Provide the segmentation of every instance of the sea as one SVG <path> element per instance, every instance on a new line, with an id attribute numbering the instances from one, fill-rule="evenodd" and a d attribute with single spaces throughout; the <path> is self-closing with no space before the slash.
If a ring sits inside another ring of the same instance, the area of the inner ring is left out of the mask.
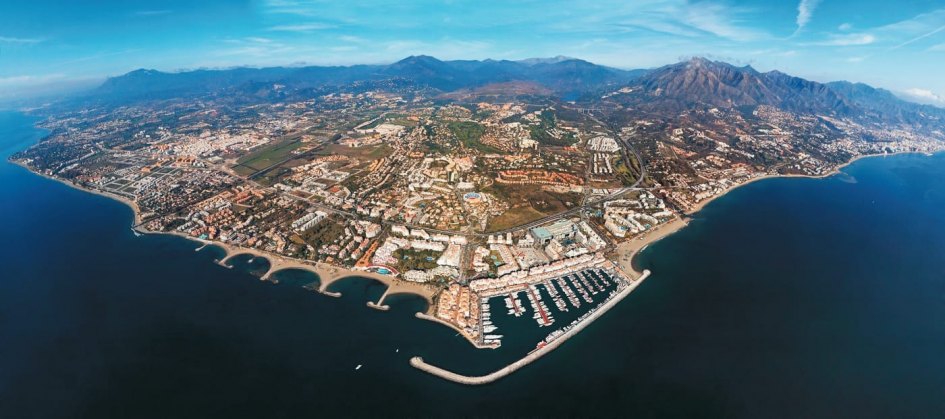
<path id="1" fill-rule="evenodd" d="M 0 368 L 0 418 L 366 417 L 944 417 L 945 408 L 945 155 L 910 154 L 862 159 L 825 179 L 777 178 L 748 184 L 707 205 L 684 229 L 646 248 L 635 262 L 654 273 L 627 298 L 577 336 L 538 361 L 497 382 L 474 388 L 445 381 L 409 367 L 410 356 L 467 374 L 488 373 L 519 357 L 551 330 L 538 328 L 530 316 L 495 320 L 507 338 L 500 350 L 477 350 L 449 328 L 413 317 L 427 306 L 422 298 L 405 294 L 389 297 L 390 312 L 377 311 L 364 305 L 384 294 L 384 284 L 357 277 L 333 285 L 343 296 L 337 299 L 305 289 L 319 278 L 297 270 L 277 273 L 278 284 L 258 280 L 267 261 L 242 255 L 228 268 L 215 263 L 223 251 L 178 237 L 132 233 L 132 210 L 119 202 L 40 177 L 6 161 L 6 157 L 44 137 L 33 116 L 0 112 Z"/>

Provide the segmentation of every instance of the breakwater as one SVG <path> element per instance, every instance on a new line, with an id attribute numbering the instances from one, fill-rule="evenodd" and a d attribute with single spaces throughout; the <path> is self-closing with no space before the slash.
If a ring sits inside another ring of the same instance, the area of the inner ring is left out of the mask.
<path id="1" fill-rule="evenodd" d="M 411 366 L 441 378 L 458 383 L 468 385 L 479 385 L 488 384 L 507 376 L 547 354 L 581 331 L 627 296 L 650 275 L 650 270 L 644 270 L 643 274 L 596 309 L 592 314 L 560 336 L 544 346 L 530 353 L 524 357 L 492 373 L 480 376 L 468 376 L 456 373 L 427 363 L 420 357 L 413 357 L 410 361 Z"/>

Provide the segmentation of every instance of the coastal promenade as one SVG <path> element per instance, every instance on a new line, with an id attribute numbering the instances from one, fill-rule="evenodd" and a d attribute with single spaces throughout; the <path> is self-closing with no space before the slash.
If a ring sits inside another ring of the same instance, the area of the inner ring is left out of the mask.
<path id="1" fill-rule="evenodd" d="M 220 247 L 225 252 L 225 256 L 216 263 L 228 267 L 227 262 L 236 256 L 245 255 L 266 259 L 269 263 L 269 268 L 259 279 L 264 280 L 271 280 L 273 275 L 279 271 L 292 269 L 301 270 L 313 273 L 319 277 L 319 285 L 317 291 L 326 295 L 339 297 L 340 293 L 328 291 L 328 287 L 334 283 L 348 278 L 357 277 L 369 278 L 382 283 L 388 287 L 384 294 L 385 298 L 391 295 L 405 293 L 417 295 L 425 299 L 428 304 L 428 310 L 432 310 L 434 297 L 438 289 L 428 285 L 406 281 L 387 275 L 364 271 L 348 269 L 323 263 L 310 262 L 281 256 L 257 249 L 245 248 L 215 241 L 204 240 L 180 233 L 154 232 L 139 228 L 138 231 L 142 233 L 170 234 L 201 242 L 204 246 L 209 245 Z"/>
<path id="2" fill-rule="evenodd" d="M 649 270 L 644 270 L 641 276 L 634 280 L 625 288 L 609 299 L 590 315 L 556 339 L 544 346 L 530 353 L 524 357 L 492 373 L 481 376 L 465 376 L 427 363 L 419 356 L 411 358 L 410 364 L 416 368 L 438 377 L 461 384 L 470 385 L 481 385 L 488 384 L 507 376 L 547 354 L 562 344 L 568 339 L 580 332 L 590 324 L 604 314 L 628 295 L 651 274 Z"/>

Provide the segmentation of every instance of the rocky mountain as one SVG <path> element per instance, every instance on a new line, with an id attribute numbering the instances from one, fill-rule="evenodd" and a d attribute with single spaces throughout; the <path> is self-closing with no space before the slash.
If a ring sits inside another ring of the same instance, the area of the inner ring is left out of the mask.
<path id="1" fill-rule="evenodd" d="M 251 83 L 277 83 L 292 89 L 327 87 L 358 82 L 393 80 L 407 81 L 419 87 L 426 87 L 445 92 L 474 88 L 491 84 L 511 82 L 533 82 L 548 88 L 555 94 L 564 96 L 602 90 L 610 87 L 624 85 L 640 75 L 642 71 L 628 71 L 593 64 L 582 60 L 560 57 L 547 60 L 533 60 L 522 62 L 503 60 L 469 60 L 443 61 L 427 56 L 412 56 L 388 65 L 324 66 L 258 68 L 242 68 L 223 70 L 204 70 L 170 73 L 153 70 L 137 70 L 108 80 L 92 92 L 92 96 L 113 98 L 119 100 L 149 99 L 236 89 Z"/>
<path id="2" fill-rule="evenodd" d="M 696 58 L 651 70 L 621 70 L 567 57 L 515 61 L 503 60 L 464 60 L 444 61 L 423 55 L 409 57 L 388 65 L 322 66 L 256 68 L 240 68 L 224 70 L 201 70 L 172 73 L 149 70 L 137 70 L 108 80 L 91 93 L 90 97 L 118 102 L 177 97 L 215 93 L 279 100 L 294 91 L 303 96 L 315 88 L 324 91 L 358 84 L 362 89 L 387 87 L 432 89 L 445 97 L 544 95 L 566 100 L 599 101 L 602 93 L 628 88 L 631 93 L 617 95 L 608 99 L 624 106 L 652 112 L 670 114 L 693 108 L 751 108 L 766 104 L 797 114 L 814 114 L 856 118 L 867 121 L 930 125 L 945 122 L 945 109 L 903 101 L 886 90 L 872 88 L 864 84 L 844 82 L 820 83 L 788 75 L 778 71 L 760 72 L 749 66 L 740 67 L 703 58 Z M 261 93 L 276 83 L 284 88 L 277 95 Z M 516 88 L 508 94 L 500 94 L 501 86 Z"/>
<path id="3" fill-rule="evenodd" d="M 888 90 L 875 88 L 862 83 L 854 83 L 843 81 L 826 83 L 828 87 L 842 96 L 864 113 L 873 117 L 894 121 L 898 120 L 912 124 L 930 123 L 930 121 L 939 122 L 945 121 L 945 109 L 927 105 L 911 102 L 901 99 Z"/>
<path id="4" fill-rule="evenodd" d="M 812 114 L 854 118 L 865 122 L 898 123 L 931 126 L 945 121 L 945 109 L 905 101 L 882 89 L 876 89 L 861 83 L 840 82 L 822 83 L 807 80 L 777 71 L 760 72 L 749 66 L 740 67 L 703 58 L 694 58 L 689 60 L 655 69 L 640 76 L 630 83 L 632 93 L 614 98 L 625 106 L 657 113 L 673 113 L 696 108 L 751 108 L 761 105 L 767 105 L 798 114 Z"/>
<path id="5" fill-rule="evenodd" d="M 678 109 L 696 106 L 731 107 L 769 105 L 792 111 L 846 115 L 853 111 L 848 101 L 825 85 L 795 77 L 776 71 L 761 73 L 749 66 L 737 67 L 727 63 L 711 61 L 703 58 L 694 58 L 688 61 L 658 68 L 638 78 L 634 84 L 638 93 L 636 97 L 641 102 L 648 101 L 653 106 Z"/>

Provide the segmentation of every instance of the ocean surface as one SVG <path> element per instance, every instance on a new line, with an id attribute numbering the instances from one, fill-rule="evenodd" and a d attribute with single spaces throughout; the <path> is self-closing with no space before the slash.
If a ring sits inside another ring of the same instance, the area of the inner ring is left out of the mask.
<path id="1" fill-rule="evenodd" d="M 550 330 L 537 328 L 530 316 L 495 320 L 508 339 L 499 351 L 476 350 L 448 328 L 412 317 L 426 306 L 421 298 L 402 294 L 387 299 L 391 312 L 368 309 L 364 303 L 383 294 L 384 286 L 367 279 L 350 279 L 334 286 L 344 297 L 334 299 L 302 288 L 318 278 L 295 270 L 278 273 L 279 285 L 257 280 L 267 261 L 240 256 L 230 270 L 213 263 L 223 252 L 181 238 L 157 235 L 135 236 L 129 228 L 133 213 L 123 204 L 43 178 L 6 162 L 6 156 L 39 140 L 44 133 L 32 126 L 36 119 L 14 113 L 0 113 L 0 372 L 0 417 L 322 417 L 609 416 L 632 417 L 943 417 L 945 409 L 945 156 L 905 155 L 863 159 L 827 179 L 774 179 L 753 183 L 709 204 L 685 229 L 647 248 L 636 262 L 654 272 L 635 292 L 593 325 L 539 361 L 498 382 L 484 387 L 466 387 L 441 380 L 409 367 L 408 358 L 419 354 L 431 363 L 469 373 L 484 374 L 516 358 Z"/>

